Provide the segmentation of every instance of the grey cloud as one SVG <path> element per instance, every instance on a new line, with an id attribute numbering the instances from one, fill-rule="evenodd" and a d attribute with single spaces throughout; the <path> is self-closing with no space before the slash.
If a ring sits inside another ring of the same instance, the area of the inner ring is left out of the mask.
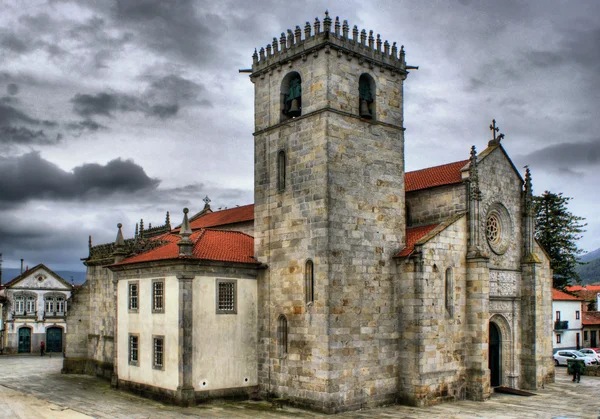
<path id="1" fill-rule="evenodd" d="M 13 96 L 19 93 L 19 87 L 17 84 L 13 83 L 9 83 L 7 86 L 6 90 L 9 95 Z"/>
<path id="2" fill-rule="evenodd" d="M 30 50 L 30 46 L 22 39 L 13 33 L 4 33 L 0 35 L 0 45 L 5 49 L 9 50 L 14 53 L 21 54 L 26 52 Z"/>
<path id="3" fill-rule="evenodd" d="M 97 199 L 105 200 L 107 195 L 118 193 L 131 193 L 141 190 L 152 190 L 158 186 L 159 180 L 148 177 L 143 168 L 130 160 L 115 159 L 104 165 L 92 163 L 87 163 L 74 168 L 72 172 L 66 172 L 54 164 L 44 159 L 36 151 L 16 157 L 8 158 L 0 157 L 0 205 L 9 206 L 35 199 L 63 200 L 82 199 L 92 200 Z"/>
<path id="4" fill-rule="evenodd" d="M 517 156 L 516 160 L 523 163 L 535 165 L 553 171 L 560 171 L 566 174 L 579 175 L 583 172 L 577 169 L 583 169 L 600 166 L 600 139 L 590 141 L 577 143 L 563 143 L 549 146 L 525 155 Z"/>
<path id="5" fill-rule="evenodd" d="M 107 129 L 107 127 L 94 121 L 90 119 L 86 119 L 76 122 L 72 122 L 65 124 L 66 129 L 67 129 L 71 132 L 76 135 L 80 135 L 84 132 L 94 132 Z"/>
<path id="6" fill-rule="evenodd" d="M 56 127 L 57 123 L 53 121 L 37 119 L 28 115 L 22 111 L 13 106 L 17 101 L 10 97 L 7 97 L 0 101 L 0 143 L 5 144 L 20 144 L 24 145 L 37 144 L 53 144 L 59 142 L 62 138 L 61 134 L 48 132 L 47 129 Z"/>

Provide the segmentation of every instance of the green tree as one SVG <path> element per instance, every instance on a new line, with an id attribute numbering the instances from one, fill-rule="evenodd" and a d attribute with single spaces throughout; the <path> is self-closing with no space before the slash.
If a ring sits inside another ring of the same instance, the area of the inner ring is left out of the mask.
<path id="1" fill-rule="evenodd" d="M 536 228 L 535 237 L 550 256 L 553 273 L 553 284 L 555 288 L 563 289 L 573 281 L 579 283 L 581 279 L 575 268 L 579 265 L 578 258 L 584 251 L 578 248 L 578 242 L 587 225 L 584 218 L 573 215 L 567 208 L 570 197 L 564 197 L 562 193 L 553 193 L 546 190 L 542 195 L 533 197 L 536 220 Z"/>

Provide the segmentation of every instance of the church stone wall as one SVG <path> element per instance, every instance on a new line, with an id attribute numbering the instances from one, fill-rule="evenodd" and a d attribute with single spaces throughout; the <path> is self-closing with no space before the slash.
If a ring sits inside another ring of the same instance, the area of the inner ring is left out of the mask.
<path id="1" fill-rule="evenodd" d="M 478 168 L 482 200 L 480 204 L 481 216 L 480 230 L 481 244 L 490 257 L 489 265 L 491 269 L 498 269 L 521 270 L 522 246 L 522 182 L 506 155 L 505 155 L 499 147 L 490 152 L 487 156 L 478 163 Z M 489 210 L 494 203 L 500 203 L 507 209 L 511 219 L 510 243 L 505 253 L 497 254 L 489 245 L 486 239 L 486 222 Z"/>
<path id="2" fill-rule="evenodd" d="M 63 368 L 65 372 L 82 372 L 110 379 L 113 371 L 114 353 L 114 337 L 116 324 L 115 317 L 115 300 L 113 278 L 112 273 L 102 265 L 88 264 L 87 269 L 85 286 L 87 290 L 70 306 L 67 321 L 68 326 L 77 323 L 78 331 L 75 338 L 76 343 L 70 344 L 71 337 L 67 336 L 67 345 L 66 358 Z M 83 337 L 87 330 L 87 355 L 82 359 L 81 345 Z M 79 319 L 84 324 L 87 314 L 89 326 L 79 325 Z M 84 297 L 87 292 L 90 297 Z"/>
<path id="3" fill-rule="evenodd" d="M 366 61 L 321 49 L 254 77 L 256 114 L 255 157 L 255 249 L 258 259 L 270 266 L 259 281 L 259 382 L 263 391 L 279 394 L 295 402 L 331 412 L 390 402 L 396 398 L 397 380 L 397 335 L 392 296 L 395 268 L 390 265 L 391 257 L 404 245 L 404 160 L 402 118 L 402 80 L 400 75 L 371 69 Z M 302 79 L 302 116 L 280 124 L 281 81 L 289 71 L 297 71 Z M 376 123 L 358 119 L 358 80 L 362 73 L 369 73 L 377 85 Z M 277 318 L 281 313 L 287 317 L 289 330 L 289 350 L 285 356 L 278 355 L 276 333 Z M 316 291 L 314 304 L 305 304 L 304 267 L 308 258 L 314 261 Z M 277 152 L 284 149 L 288 157 L 286 191 L 277 191 Z"/>
<path id="4" fill-rule="evenodd" d="M 90 295 L 88 283 L 86 281 L 81 287 L 74 292 L 71 298 L 68 302 L 68 310 L 66 320 L 69 332 L 66 336 L 65 349 L 65 358 L 62 370 L 66 373 L 85 373 L 87 354 L 87 346 L 89 330 L 89 305 Z"/>
<path id="5" fill-rule="evenodd" d="M 467 210 L 466 205 L 467 201 L 466 194 L 466 188 L 464 184 L 449 185 L 420 190 L 409 192 L 406 195 L 407 213 L 408 218 L 407 222 L 408 226 L 417 226 L 438 223 L 449 217 Z"/>
<path id="6" fill-rule="evenodd" d="M 399 329 L 399 387 L 400 401 L 407 404 L 421 406 L 444 401 L 465 399 L 466 395 L 466 364 L 468 353 L 469 332 L 466 323 L 466 264 L 465 253 L 467 238 L 466 217 L 462 217 L 421 247 L 422 257 L 411 260 L 399 260 L 398 263 L 403 279 L 397 286 Z M 452 268 L 453 282 L 450 310 L 446 308 L 445 274 L 448 268 Z"/>
<path id="7" fill-rule="evenodd" d="M 237 231 L 254 237 L 254 222 L 252 219 L 251 221 L 239 223 L 229 224 L 221 226 L 213 227 L 213 229 L 220 230 Z"/>

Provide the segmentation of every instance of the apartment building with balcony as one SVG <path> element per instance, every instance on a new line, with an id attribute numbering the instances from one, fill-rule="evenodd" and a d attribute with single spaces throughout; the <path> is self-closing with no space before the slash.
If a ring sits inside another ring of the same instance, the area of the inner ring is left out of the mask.
<path id="1" fill-rule="evenodd" d="M 582 305 L 583 299 L 566 293 L 553 288 L 553 327 L 554 331 L 553 350 L 564 349 L 577 349 L 581 348 L 583 344 L 582 337 L 582 318 L 583 314 Z"/>

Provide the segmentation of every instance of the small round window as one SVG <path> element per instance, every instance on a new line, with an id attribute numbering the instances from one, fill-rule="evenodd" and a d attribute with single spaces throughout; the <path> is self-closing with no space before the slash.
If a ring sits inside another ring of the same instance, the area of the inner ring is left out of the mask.
<path id="1" fill-rule="evenodd" d="M 506 252 L 510 244 L 512 233 L 512 224 L 509 213 L 505 207 L 498 203 L 494 203 L 488 211 L 486 222 L 486 238 L 489 245 L 493 252 L 500 255 Z"/>

